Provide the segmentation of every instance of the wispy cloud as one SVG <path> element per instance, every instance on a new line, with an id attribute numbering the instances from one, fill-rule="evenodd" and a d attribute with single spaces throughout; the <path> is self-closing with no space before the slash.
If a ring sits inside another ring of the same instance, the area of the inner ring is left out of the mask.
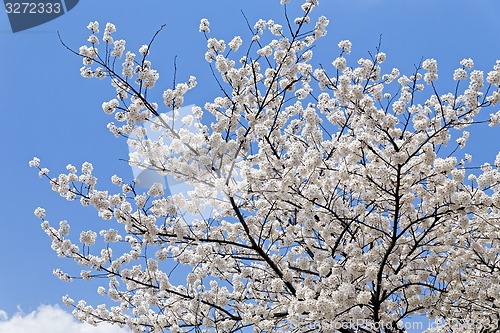
<path id="1" fill-rule="evenodd" d="M 74 333 L 127 333 L 128 331 L 122 328 L 107 324 L 102 324 L 97 326 L 81 323 L 77 320 L 69 313 L 57 306 L 43 305 L 35 311 L 26 314 L 21 312 L 9 317 L 6 312 L 0 309 L 0 333 L 65 333 L 69 332 Z"/>

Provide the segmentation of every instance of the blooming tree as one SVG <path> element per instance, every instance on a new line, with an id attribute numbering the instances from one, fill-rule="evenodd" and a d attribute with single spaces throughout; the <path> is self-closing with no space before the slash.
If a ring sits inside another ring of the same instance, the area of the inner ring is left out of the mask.
<path id="1" fill-rule="evenodd" d="M 457 87 L 450 94 L 437 92 L 438 67 L 435 59 L 424 60 L 411 75 L 402 75 L 397 68 L 387 72 L 381 67 L 387 56 L 380 51 L 349 66 L 350 41 L 340 41 L 338 55 L 328 67 L 313 64 L 313 46 L 325 33 L 329 21 L 323 16 L 313 23 L 310 14 L 318 4 L 316 0 L 307 0 L 302 6 L 303 16 L 279 24 L 272 20 L 257 20 L 247 43 L 238 35 L 229 42 L 209 37 L 210 24 L 203 18 L 199 28 L 207 40 L 206 58 L 222 95 L 178 119 L 185 94 L 196 86 L 195 77 L 164 91 L 161 106 L 147 96 L 160 77 L 148 59 L 152 43 L 142 46 L 137 54 L 125 50 L 125 40 L 114 40 L 115 25 L 108 23 L 101 38 L 97 21 L 89 24 L 89 44 L 74 52 L 83 58 L 82 77 L 110 80 L 118 96 L 102 104 L 104 112 L 116 118 L 107 128 L 117 137 L 125 137 L 135 152 L 130 155 L 130 163 L 171 176 L 192 186 L 193 191 L 167 196 L 159 183 L 144 190 L 113 175 L 114 189 L 100 189 L 91 164 L 86 161 L 80 169 L 68 164 L 67 171 L 52 179 L 36 157 L 30 162 L 61 196 L 95 208 L 101 220 L 114 221 L 114 228 L 71 234 L 68 221 L 53 227 L 45 218 L 44 208 L 35 211 L 52 242 L 52 248 L 61 257 L 69 258 L 82 266 L 81 279 L 103 278 L 97 292 L 110 300 L 96 307 L 64 297 L 78 319 L 93 324 L 108 322 L 127 327 L 136 332 L 333 332 L 404 332 L 404 319 L 419 314 L 444 319 L 441 331 L 483 332 L 496 332 L 500 318 L 500 153 L 493 163 L 473 169 L 470 155 L 457 159 L 468 138 L 467 127 L 483 123 L 500 124 L 500 112 L 484 116 L 484 108 L 497 105 L 500 100 L 500 60 L 486 76 L 465 58 L 453 75 Z M 63 281 L 72 281 L 73 277 L 58 269 L 53 272 Z M 202 122 L 207 111 L 213 120 L 209 127 Z M 172 282 L 171 273 L 185 281 L 178 285 Z M 175 122 L 191 126 L 195 131 L 175 126 Z M 156 131 L 158 139 L 147 138 L 148 131 Z"/>

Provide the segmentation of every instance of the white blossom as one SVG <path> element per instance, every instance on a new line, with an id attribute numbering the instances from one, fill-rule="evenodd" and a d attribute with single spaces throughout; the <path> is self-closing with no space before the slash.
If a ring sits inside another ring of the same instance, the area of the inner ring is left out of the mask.
<path id="1" fill-rule="evenodd" d="M 344 53 L 350 54 L 352 46 L 352 43 L 348 40 L 341 40 L 338 45 Z"/>
<path id="2" fill-rule="evenodd" d="M 209 25 L 209 21 L 205 18 L 200 21 L 199 31 L 201 32 L 205 32 L 206 33 L 210 32 Z"/>
<path id="3" fill-rule="evenodd" d="M 235 36 L 228 44 L 229 48 L 230 47 L 232 51 L 237 51 L 242 44 L 242 40 L 240 36 Z"/>
<path id="4" fill-rule="evenodd" d="M 45 214 L 45 209 L 44 209 L 40 207 L 36 208 L 34 212 L 35 216 L 36 216 L 41 219 L 44 219 L 46 215 Z"/>
<path id="5" fill-rule="evenodd" d="M 80 242 L 88 246 L 90 246 L 94 245 L 96 238 L 97 234 L 94 232 L 90 230 L 88 231 L 82 231 L 80 234 Z"/>
<path id="6" fill-rule="evenodd" d="M 466 59 L 464 59 L 460 61 L 460 64 L 466 68 L 471 69 L 474 67 L 474 63 L 472 59 L 468 58 Z"/>
<path id="7" fill-rule="evenodd" d="M 70 297 L 66 295 L 67 296 L 63 296 L 62 299 L 66 306 L 68 306 L 68 307 L 73 305 L 74 301 L 74 300 L 70 298 Z"/>
<path id="8" fill-rule="evenodd" d="M 98 33 L 99 31 L 99 23 L 96 21 L 92 22 L 90 22 L 87 27 L 88 29 L 92 31 L 92 33 Z"/>
<path id="9" fill-rule="evenodd" d="M 149 53 L 149 49 L 148 45 L 142 45 L 139 49 L 139 53 L 143 55 L 147 55 Z"/>

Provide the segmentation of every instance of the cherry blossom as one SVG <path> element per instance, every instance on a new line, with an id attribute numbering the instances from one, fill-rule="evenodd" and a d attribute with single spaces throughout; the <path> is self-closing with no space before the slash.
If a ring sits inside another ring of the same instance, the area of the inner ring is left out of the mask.
<path id="1" fill-rule="evenodd" d="M 98 22 L 88 24 L 93 37 L 75 53 L 83 59 L 82 77 L 109 79 L 117 94 L 101 104 L 104 112 L 114 118 L 107 126 L 114 136 L 126 138 L 131 150 L 129 164 L 175 178 L 193 189 L 170 196 L 159 182 L 141 190 L 139 181 L 111 175 L 112 188 L 103 189 L 88 161 L 79 168 L 68 164 L 66 171 L 54 177 L 37 157 L 29 162 L 60 196 L 96 210 L 97 217 L 105 221 L 98 232 L 65 220 L 53 225 L 43 207 L 34 210 L 57 255 L 74 261 L 81 271 L 74 275 L 55 268 L 54 275 L 64 281 L 100 279 L 97 291 L 104 303 L 97 305 L 62 297 L 78 319 L 94 325 L 104 321 L 128 328 L 134 332 L 245 332 L 249 328 L 256 332 L 401 332 L 401 325 L 409 316 L 421 314 L 442 319 L 442 325 L 430 331 L 496 332 L 500 317 L 500 153 L 490 165 L 474 166 L 466 144 L 474 132 L 465 128 L 488 123 L 491 127 L 500 124 L 500 111 L 493 109 L 500 100 L 500 61 L 487 73 L 475 68 L 472 59 L 463 59 L 449 78 L 456 81 L 456 89 L 445 93 L 437 92 L 438 60 L 424 59 L 413 73 L 402 73 L 396 68 L 382 68 L 388 56 L 378 48 L 368 59 L 350 60 L 352 42 L 342 39 L 327 66 L 314 63 L 315 41 L 326 36 L 329 20 L 322 15 L 314 22 L 317 0 L 306 0 L 301 7 L 304 15 L 294 20 L 260 20 L 250 25 L 250 36 L 236 36 L 228 42 L 211 36 L 208 19 L 201 19 L 199 29 L 207 39 L 205 58 L 222 93 L 191 108 L 191 115 L 178 113 L 190 91 L 198 88 L 194 76 L 167 89 L 148 57 L 154 50 L 154 38 L 134 53 L 127 49 L 125 40 L 110 37 L 117 29 L 109 22 L 100 38 Z M 163 89 L 162 101 L 150 101 L 150 89 Z M 214 119 L 208 126 L 204 120 L 207 113 Z"/>

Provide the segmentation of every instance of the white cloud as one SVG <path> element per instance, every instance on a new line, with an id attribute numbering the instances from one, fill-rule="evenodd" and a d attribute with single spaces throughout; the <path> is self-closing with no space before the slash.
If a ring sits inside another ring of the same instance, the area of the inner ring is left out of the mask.
<path id="1" fill-rule="evenodd" d="M 117 326 L 106 324 L 102 324 L 97 326 L 81 323 L 77 320 L 69 313 L 56 306 L 44 305 L 39 307 L 36 311 L 26 314 L 20 312 L 9 318 L 6 312 L 0 309 L 0 333 L 65 333 L 69 332 L 74 333 L 127 333 L 128 331 Z"/>
<path id="2" fill-rule="evenodd" d="M 0 309 L 0 321 L 7 320 L 8 318 L 7 313 L 4 311 Z"/>

